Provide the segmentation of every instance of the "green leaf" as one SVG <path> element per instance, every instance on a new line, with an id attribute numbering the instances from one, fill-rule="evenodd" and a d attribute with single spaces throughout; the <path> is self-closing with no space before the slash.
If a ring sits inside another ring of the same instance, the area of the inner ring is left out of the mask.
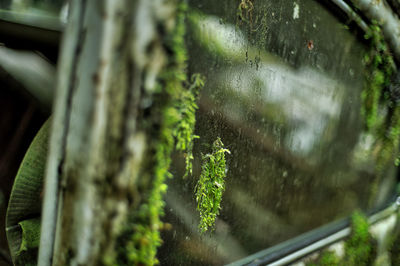
<path id="1" fill-rule="evenodd" d="M 39 243 L 39 236 L 41 205 L 41 195 L 43 187 L 43 179 L 48 148 L 48 144 L 50 121 L 47 120 L 34 138 L 24 157 L 15 179 L 11 194 L 6 216 L 6 232 L 12 258 L 15 265 L 36 265 L 37 250 Z"/>

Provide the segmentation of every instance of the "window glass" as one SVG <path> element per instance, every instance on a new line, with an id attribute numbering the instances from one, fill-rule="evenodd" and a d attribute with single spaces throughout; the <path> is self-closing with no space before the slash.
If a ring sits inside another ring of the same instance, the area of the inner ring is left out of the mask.
<path id="1" fill-rule="evenodd" d="M 62 31 L 62 24 L 66 23 L 68 15 L 68 0 L 0 0 L 0 19 L 6 21 L 24 25 L 59 31 Z"/>
<path id="2" fill-rule="evenodd" d="M 367 209 L 381 204 L 391 192 L 395 180 L 394 167 L 391 163 L 386 167 L 385 178 L 379 180 L 375 170 L 376 155 L 372 150 L 375 137 L 365 132 L 361 110 L 361 94 L 365 81 L 365 73 L 362 61 L 367 48 L 329 9 L 317 1 L 309 0 L 287 1 L 241 1 L 249 6 L 240 10 L 240 1 L 190 0 L 187 40 L 190 73 L 199 73 L 205 76 L 206 84 L 200 96 L 196 133 L 200 138 L 195 141 L 193 175 L 183 180 L 184 162 L 181 155 L 176 155 L 172 172 L 175 177 L 169 181 L 165 222 L 172 224 L 172 229 L 163 233 L 164 243 L 159 252 L 160 264 L 179 265 L 217 265 L 229 263 L 313 229 L 324 224 L 349 215 L 357 208 Z M 198 229 L 199 217 L 193 192 L 201 170 L 201 155 L 210 153 L 212 142 L 219 137 L 231 152 L 227 157 L 226 187 L 222 200 L 222 208 L 213 232 L 201 235 Z"/>
<path id="3" fill-rule="evenodd" d="M 0 8 L 7 9 L 18 12 L 30 13 L 38 15 L 55 15 L 59 12 L 62 7 L 63 3 L 68 1 L 62 0 L 0 0 Z"/>

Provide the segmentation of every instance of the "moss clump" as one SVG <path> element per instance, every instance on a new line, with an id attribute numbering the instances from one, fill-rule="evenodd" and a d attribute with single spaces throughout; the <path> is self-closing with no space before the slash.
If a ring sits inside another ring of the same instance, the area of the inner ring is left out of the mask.
<path id="1" fill-rule="evenodd" d="M 341 261 L 339 257 L 333 251 L 325 250 L 320 255 L 317 261 L 315 262 L 308 263 L 305 265 L 310 266 L 336 266 L 340 265 Z"/>
<path id="2" fill-rule="evenodd" d="M 397 89 L 390 86 L 393 80 L 392 78 L 395 71 L 395 67 L 394 60 L 385 41 L 379 25 L 375 22 L 373 22 L 370 33 L 365 36 L 371 40 L 372 44 L 370 54 L 365 59 L 366 65 L 370 72 L 368 79 L 369 84 L 369 89 L 366 89 L 363 93 L 364 106 L 365 106 L 364 112 L 368 129 L 376 129 L 381 137 L 389 141 L 391 146 L 394 146 L 394 142 L 400 134 L 399 127 L 399 106 L 396 94 L 398 94 L 398 87 Z M 386 115 L 386 119 L 380 118 L 378 117 L 379 109 Z"/>
<path id="3" fill-rule="evenodd" d="M 389 243 L 388 250 L 390 257 L 391 261 L 391 265 L 400 265 L 400 213 L 397 214 L 396 224 L 390 238 Z"/>
<path id="4" fill-rule="evenodd" d="M 188 90 L 183 91 L 179 99 L 176 103 L 176 108 L 179 114 L 179 120 L 176 126 L 174 131 L 174 135 L 176 139 L 176 149 L 185 152 L 186 172 L 185 170 L 184 178 L 192 174 L 193 147 L 194 139 L 198 138 L 200 137 L 194 134 L 195 122 L 196 122 L 195 113 L 198 108 L 197 101 L 198 96 L 201 89 L 204 85 L 204 78 L 199 74 L 193 74 L 191 78 L 191 83 L 188 87 Z"/>
<path id="5" fill-rule="evenodd" d="M 323 266 L 330 266 L 339 265 L 340 261 L 340 260 L 336 255 L 334 252 L 330 251 L 325 251 L 327 252 L 324 252 L 320 260 L 320 265 Z"/>
<path id="6" fill-rule="evenodd" d="M 394 71 L 394 62 L 383 36 L 381 29 L 377 23 L 373 22 L 373 23 L 370 27 L 370 31 L 365 36 L 366 39 L 371 41 L 371 47 L 369 51 L 365 56 L 364 61 L 367 71 L 367 80 L 365 88 L 362 94 L 363 106 L 362 112 L 365 118 L 367 129 L 371 130 L 376 128 L 382 126 L 383 120 L 378 118 L 379 109 L 385 109 L 393 105 L 388 101 L 390 97 L 389 93 L 386 89 L 390 83 L 392 75 Z"/>
<path id="7" fill-rule="evenodd" d="M 212 153 L 203 156 L 203 161 L 201 175 L 196 186 L 195 191 L 197 205 L 197 209 L 200 213 L 200 219 L 199 228 L 201 233 L 203 233 L 214 226 L 215 220 L 219 213 L 222 196 L 225 186 L 226 168 L 225 153 L 230 153 L 230 151 L 225 148 L 220 138 L 217 138 L 212 147 Z"/>
<path id="8" fill-rule="evenodd" d="M 349 238 L 345 243 L 345 255 L 343 265 L 347 265 L 362 266 L 372 265 L 376 257 L 376 245 L 375 241 L 371 235 L 369 231 L 369 224 L 366 217 L 360 212 L 355 212 L 351 219 L 351 226 L 352 230 L 351 234 Z"/>
<path id="9" fill-rule="evenodd" d="M 369 224 L 367 219 L 362 213 L 357 211 L 352 215 L 351 220 L 351 233 L 349 237 L 345 242 L 345 253 L 343 258 L 339 258 L 334 252 L 326 250 L 321 253 L 315 262 L 307 263 L 307 266 L 337 266 L 341 265 L 352 266 L 366 266 L 373 265 L 377 254 L 376 246 L 377 246 L 375 239 L 372 236 L 369 231 Z"/>

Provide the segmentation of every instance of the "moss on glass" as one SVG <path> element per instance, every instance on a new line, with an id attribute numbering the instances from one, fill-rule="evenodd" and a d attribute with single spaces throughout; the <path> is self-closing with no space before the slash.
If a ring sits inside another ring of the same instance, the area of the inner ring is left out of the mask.
<path id="1" fill-rule="evenodd" d="M 183 90 L 181 95 L 176 103 L 176 108 L 179 115 L 179 119 L 176 126 L 174 130 L 174 135 L 176 139 L 176 149 L 184 152 L 186 168 L 184 178 L 192 174 L 193 149 L 194 138 L 195 139 L 199 138 L 199 136 L 195 135 L 194 132 L 196 120 L 195 113 L 198 108 L 197 101 L 199 93 L 201 89 L 204 85 L 204 78 L 199 74 L 193 74 L 191 78 L 191 84 L 189 85 L 187 90 Z"/>
<path id="2" fill-rule="evenodd" d="M 200 218 L 199 229 L 202 234 L 209 229 L 214 227 L 215 221 L 221 207 L 222 195 L 225 189 L 226 166 L 225 153 L 230 153 L 230 151 L 225 148 L 220 138 L 214 141 L 212 148 L 212 153 L 204 155 L 201 174 L 195 189 L 197 205 L 197 209 L 200 213 Z"/>
<path id="3" fill-rule="evenodd" d="M 369 231 L 369 224 L 367 219 L 365 215 L 357 211 L 352 215 L 351 220 L 351 233 L 350 238 L 346 240 L 345 245 L 345 250 L 344 265 L 356 265 L 363 266 L 372 265 L 376 257 L 376 243 Z"/>

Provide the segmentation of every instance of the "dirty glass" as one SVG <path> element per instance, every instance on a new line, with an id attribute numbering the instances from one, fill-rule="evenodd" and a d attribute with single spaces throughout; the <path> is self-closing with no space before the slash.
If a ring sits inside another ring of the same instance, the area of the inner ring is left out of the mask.
<path id="1" fill-rule="evenodd" d="M 164 221 L 172 225 L 172 229 L 163 232 L 164 243 L 158 256 L 162 265 L 219 265 L 232 262 L 333 221 L 348 216 L 357 208 L 366 210 L 380 205 L 388 197 L 394 184 L 394 167 L 388 164 L 384 179 L 377 180 L 374 165 L 376 161 L 375 155 L 371 148 L 375 138 L 364 131 L 363 118 L 361 114 L 361 92 L 366 79 L 362 60 L 367 47 L 330 8 L 314 0 L 281 1 L 223 0 L 190 0 L 189 7 L 187 42 L 189 57 L 189 72 L 203 74 L 207 82 L 200 96 L 196 133 L 200 138 L 195 140 L 193 175 L 183 180 L 184 162 L 181 155 L 176 154 L 172 172 L 175 178 L 170 180 L 166 200 L 167 206 Z M 199 217 L 193 192 L 201 170 L 201 155 L 210 152 L 210 146 L 219 136 L 231 153 L 227 158 L 226 190 L 223 195 L 221 212 L 216 222 L 215 230 L 201 235 L 198 229 Z M 240 10 L 243 3 L 253 6 Z"/>

